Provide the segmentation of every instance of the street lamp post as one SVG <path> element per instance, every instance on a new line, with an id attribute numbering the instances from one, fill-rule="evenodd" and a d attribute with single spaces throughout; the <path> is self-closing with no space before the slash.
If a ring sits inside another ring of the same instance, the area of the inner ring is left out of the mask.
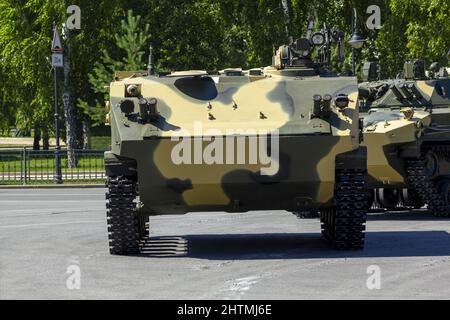
<path id="1" fill-rule="evenodd" d="M 55 181 L 58 185 L 63 183 L 62 177 L 61 160 L 60 132 L 59 127 L 59 118 L 58 95 L 58 68 L 62 67 L 63 63 L 63 50 L 60 37 L 58 33 L 56 23 L 53 23 L 53 30 L 54 34 L 53 37 L 53 41 L 51 50 L 52 52 L 52 65 L 54 73 L 54 107 L 55 129 L 55 137 L 56 141 L 55 152 Z"/>
<path id="2" fill-rule="evenodd" d="M 54 71 L 54 101 L 55 133 L 56 144 L 55 149 L 55 181 L 58 185 L 63 183 L 62 179 L 61 160 L 61 152 L 60 139 L 59 132 L 60 134 L 59 125 L 59 119 L 58 96 L 58 86 L 57 69 L 55 66 Z"/>
<path id="3" fill-rule="evenodd" d="M 357 13 L 356 8 L 353 9 L 352 28 L 353 28 L 352 32 L 352 36 L 349 42 L 352 48 L 352 73 L 354 77 L 356 74 L 356 50 L 358 50 L 362 48 L 365 42 L 365 39 L 361 37 L 358 33 L 357 28 Z"/>

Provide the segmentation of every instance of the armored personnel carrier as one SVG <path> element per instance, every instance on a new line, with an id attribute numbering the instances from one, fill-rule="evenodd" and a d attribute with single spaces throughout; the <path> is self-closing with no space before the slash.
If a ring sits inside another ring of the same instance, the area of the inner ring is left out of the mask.
<path id="1" fill-rule="evenodd" d="M 409 207 L 419 208 L 426 204 L 436 216 L 449 217 L 450 164 L 450 80 L 445 69 L 433 64 L 428 77 L 425 71 L 425 63 L 421 60 L 406 61 L 403 73 L 400 79 L 384 81 L 374 81 L 373 66 L 367 66 L 366 80 L 373 80 L 360 84 L 361 114 L 364 118 L 364 143 L 368 150 L 368 182 L 373 191 L 372 202 L 375 198 L 381 208 L 394 209 L 399 205 Z"/>
<path id="2" fill-rule="evenodd" d="M 360 146 L 362 135 L 359 113 L 357 79 L 353 77 L 341 77 L 329 70 L 332 46 L 337 45 L 343 47 L 344 33 L 324 27 L 320 32 L 308 31 L 308 36 L 274 50 L 273 66 L 244 71 L 240 69 L 228 69 L 218 72 L 196 71 L 184 71 L 155 75 L 151 62 L 148 72 L 117 72 L 115 80 L 110 86 L 109 121 L 112 131 L 112 151 L 105 154 L 108 181 L 107 210 L 111 254 L 119 255 L 139 253 L 142 238 L 148 236 L 145 226 L 153 215 L 178 215 L 190 212 L 244 212 L 256 210 L 321 211 L 323 234 L 335 248 L 347 250 L 363 249 L 366 218 L 365 205 L 366 149 Z M 312 57 L 316 51 L 318 58 L 314 62 Z"/>

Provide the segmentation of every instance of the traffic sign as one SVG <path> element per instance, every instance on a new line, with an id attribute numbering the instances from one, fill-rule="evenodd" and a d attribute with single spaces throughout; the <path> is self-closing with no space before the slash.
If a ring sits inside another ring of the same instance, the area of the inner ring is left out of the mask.
<path id="1" fill-rule="evenodd" d="M 64 52 L 60 36 L 56 27 L 55 26 L 54 32 L 52 46 L 51 51 L 54 53 L 60 53 Z"/>
<path id="2" fill-rule="evenodd" d="M 53 53 L 52 56 L 52 67 L 56 67 L 55 68 L 59 67 L 63 67 L 64 64 L 63 55 L 62 53 Z"/>

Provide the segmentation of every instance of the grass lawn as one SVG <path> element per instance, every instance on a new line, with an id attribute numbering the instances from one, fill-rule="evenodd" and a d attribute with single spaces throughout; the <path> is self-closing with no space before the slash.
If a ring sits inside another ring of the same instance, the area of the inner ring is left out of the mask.
<path id="1" fill-rule="evenodd" d="M 91 140 L 91 149 L 94 150 L 104 150 L 106 151 L 111 149 L 111 137 L 109 136 L 106 137 L 102 136 L 98 136 L 96 137 L 92 137 Z"/>
<path id="2" fill-rule="evenodd" d="M 68 178 L 65 182 L 67 184 L 103 184 L 104 180 L 103 175 L 105 171 L 104 156 L 102 150 L 108 150 L 110 146 L 111 137 L 93 137 L 91 141 L 93 149 L 100 152 L 77 152 L 77 166 L 69 169 L 67 155 L 63 153 L 61 157 L 61 163 L 63 178 L 66 174 Z M 53 151 L 32 152 L 31 147 L 28 147 L 26 166 L 28 179 L 27 185 L 49 185 L 54 184 L 53 177 L 55 170 L 55 159 Z M 8 144 L 4 144 L 0 146 L 0 185 L 20 185 L 24 182 L 20 180 L 25 166 L 21 150 L 23 146 Z M 9 178 L 19 178 L 19 180 L 8 181 Z"/>
<path id="3" fill-rule="evenodd" d="M 105 179 L 83 179 L 81 180 L 73 180 L 75 181 L 68 180 L 64 181 L 63 185 L 103 185 L 106 183 Z M 47 186 L 56 185 L 56 183 L 52 180 L 34 180 L 30 181 L 27 181 L 26 185 L 29 186 Z M 23 182 L 19 181 L 0 181 L 0 186 L 19 186 L 24 185 Z"/>
<path id="4" fill-rule="evenodd" d="M 90 156 L 88 157 L 78 159 L 78 163 L 76 168 L 68 168 L 68 161 L 66 157 L 62 157 L 61 160 L 62 171 L 70 173 L 71 172 L 103 172 L 105 169 L 103 156 Z M 34 158 L 30 158 L 27 162 L 27 171 L 33 173 L 50 172 L 54 172 L 55 168 L 55 159 L 53 155 L 47 155 Z M 0 173 L 19 172 L 23 169 L 23 164 L 20 156 L 14 157 L 2 158 L 0 154 Z"/>
<path id="5" fill-rule="evenodd" d="M 99 150 L 106 151 L 111 149 L 111 137 L 109 136 L 95 136 L 91 137 L 91 150 Z M 3 149 L 22 149 L 23 147 L 32 148 L 33 146 L 33 141 L 30 137 L 26 140 L 29 141 L 27 144 L 20 143 L 16 144 L 10 142 L 15 140 L 10 138 L 8 143 L 1 143 L 0 141 L 0 151 Z M 52 147 L 54 147 L 53 144 Z"/>

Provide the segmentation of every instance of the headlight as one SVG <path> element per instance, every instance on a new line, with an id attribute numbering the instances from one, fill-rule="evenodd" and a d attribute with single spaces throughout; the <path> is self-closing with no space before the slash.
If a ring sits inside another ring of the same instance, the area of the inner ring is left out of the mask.
<path id="1" fill-rule="evenodd" d="M 134 106 L 135 108 L 133 101 L 129 100 L 124 100 L 119 103 L 119 106 L 122 112 L 123 113 L 128 116 L 134 112 Z"/>
<path id="2" fill-rule="evenodd" d="M 344 109 L 348 107 L 350 102 L 349 97 L 346 95 L 341 94 L 335 98 L 335 102 L 336 106 L 340 109 Z"/>
<path id="3" fill-rule="evenodd" d="M 311 38 L 311 42 L 316 46 L 322 46 L 325 42 L 325 37 L 323 33 L 317 32 L 318 33 L 314 33 Z"/>
<path id="4" fill-rule="evenodd" d="M 126 89 L 127 96 L 130 97 L 138 97 L 140 94 L 140 87 L 137 85 L 128 85 Z"/>

